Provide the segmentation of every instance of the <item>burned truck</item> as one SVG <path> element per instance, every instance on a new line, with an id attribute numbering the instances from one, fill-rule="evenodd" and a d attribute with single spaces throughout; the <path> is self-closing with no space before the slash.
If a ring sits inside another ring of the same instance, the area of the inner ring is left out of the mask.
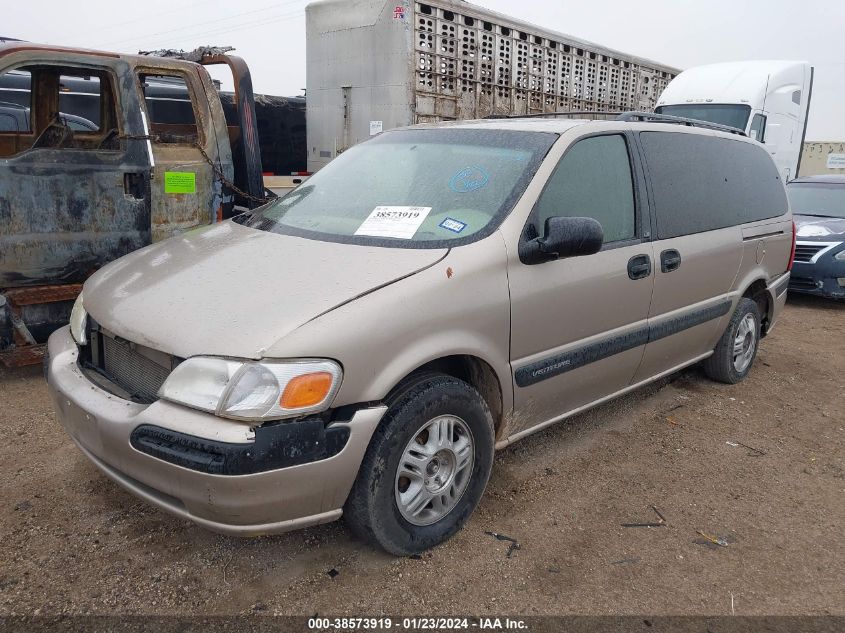
<path id="1" fill-rule="evenodd" d="M 8 366 L 41 362 L 42 343 L 53 330 L 64 323 L 86 277 L 105 264 L 143 246 L 235 214 L 237 207 L 253 208 L 266 201 L 250 74 L 244 60 L 212 50 L 199 51 L 194 60 L 132 55 L 12 42 L 0 44 L 0 76 L 10 75 L 27 84 L 21 94 L 28 93 L 27 116 L 0 127 L 0 362 Z M 227 64 L 235 80 L 235 115 L 228 125 L 220 98 L 204 65 Z M 72 127 L 66 115 L 72 86 L 86 81 L 89 128 Z M 168 110 L 156 107 L 163 83 L 188 96 L 182 118 L 174 123 Z"/>
<path id="2" fill-rule="evenodd" d="M 254 94 L 255 117 L 264 177 L 282 177 L 305 172 L 306 165 L 305 98 Z M 59 102 L 60 113 L 72 128 L 97 129 L 99 115 L 99 83 L 95 77 L 79 77 L 65 76 L 60 83 Z M 189 93 L 181 80 L 168 77 L 156 77 L 147 79 L 145 87 L 145 102 L 163 122 L 178 124 L 190 123 L 194 115 Z M 8 131 L 12 126 L 24 123 L 29 111 L 31 78 L 28 72 L 13 70 L 0 75 L 0 130 Z M 220 89 L 220 83 L 214 79 L 228 127 L 238 127 L 238 113 L 237 94 Z"/>

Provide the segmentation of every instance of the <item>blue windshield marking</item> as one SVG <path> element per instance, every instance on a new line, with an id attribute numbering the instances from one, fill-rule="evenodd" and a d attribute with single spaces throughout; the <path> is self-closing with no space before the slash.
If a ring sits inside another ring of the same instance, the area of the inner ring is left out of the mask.
<path id="1" fill-rule="evenodd" d="M 490 177 L 487 171 L 483 168 L 479 166 L 468 167 L 461 170 L 452 177 L 449 184 L 451 189 L 458 193 L 468 193 L 476 191 L 484 187 L 488 184 Z"/>

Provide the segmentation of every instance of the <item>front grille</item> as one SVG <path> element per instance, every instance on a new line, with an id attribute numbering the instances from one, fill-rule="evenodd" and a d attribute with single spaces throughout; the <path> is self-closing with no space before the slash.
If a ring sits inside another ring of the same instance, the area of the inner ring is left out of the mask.
<path id="1" fill-rule="evenodd" d="M 171 367 L 166 367 L 138 351 L 137 346 L 101 333 L 97 333 L 100 348 L 96 364 L 101 372 L 118 386 L 129 394 L 133 400 L 146 403 L 154 402 L 157 398 L 157 392 L 171 372 Z M 166 355 L 150 350 L 153 355 Z"/>
<path id="2" fill-rule="evenodd" d="M 795 261 L 798 262 L 809 263 L 816 254 L 828 246 L 827 244 L 796 244 L 795 251 Z"/>

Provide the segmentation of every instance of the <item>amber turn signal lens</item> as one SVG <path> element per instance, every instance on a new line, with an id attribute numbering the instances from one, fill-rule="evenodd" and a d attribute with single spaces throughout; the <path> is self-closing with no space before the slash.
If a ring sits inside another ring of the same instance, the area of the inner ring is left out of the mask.
<path id="1" fill-rule="evenodd" d="M 330 372 L 318 372 L 294 377 L 288 382 L 280 399 L 280 406 L 285 409 L 297 409 L 310 407 L 319 404 L 325 399 L 332 387 L 333 377 Z"/>

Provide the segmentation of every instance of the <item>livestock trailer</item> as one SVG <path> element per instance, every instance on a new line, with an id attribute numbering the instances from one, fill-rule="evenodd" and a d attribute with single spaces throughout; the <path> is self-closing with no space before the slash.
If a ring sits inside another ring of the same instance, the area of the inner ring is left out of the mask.
<path id="1" fill-rule="evenodd" d="M 308 170 L 316 171 L 343 150 L 383 130 L 417 123 L 566 111 L 606 111 L 651 110 L 662 91 L 680 70 L 591 43 L 462 1 L 450 0 L 323 0 L 306 6 Z"/>

